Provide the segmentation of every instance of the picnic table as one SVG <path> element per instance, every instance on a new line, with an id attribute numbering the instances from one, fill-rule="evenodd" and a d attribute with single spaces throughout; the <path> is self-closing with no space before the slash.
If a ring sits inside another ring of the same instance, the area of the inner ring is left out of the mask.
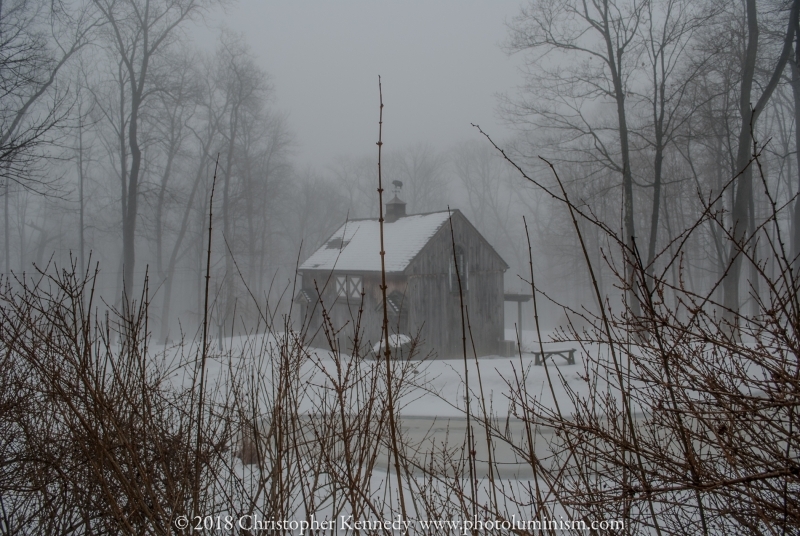
<path id="1" fill-rule="evenodd" d="M 553 358 L 551 357 L 558 356 L 564 358 L 569 365 L 575 365 L 575 360 L 574 356 L 576 349 L 564 349 L 562 350 L 554 350 L 542 352 L 533 352 L 535 360 L 534 364 L 538 366 L 543 365 L 544 359 Z"/>

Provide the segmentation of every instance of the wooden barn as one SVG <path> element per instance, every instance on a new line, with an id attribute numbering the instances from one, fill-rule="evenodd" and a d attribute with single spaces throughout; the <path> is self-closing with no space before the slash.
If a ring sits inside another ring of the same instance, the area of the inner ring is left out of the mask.
<path id="1" fill-rule="evenodd" d="M 396 196 L 386 204 L 384 232 L 386 275 L 390 332 L 414 337 L 420 334 L 422 355 L 433 351 L 438 358 L 462 355 L 462 338 L 459 287 L 455 267 L 457 262 L 465 305 L 468 310 L 474 344 L 479 356 L 499 353 L 504 346 L 504 272 L 509 268 L 506 263 L 459 210 L 406 215 L 405 203 Z M 381 339 L 382 309 L 380 241 L 379 221 L 375 219 L 348 220 L 316 251 L 301 265 L 302 287 L 296 298 L 310 335 L 316 334 L 312 343 L 323 348 L 327 345 L 321 329 L 323 310 L 327 312 L 335 329 L 341 329 L 338 335 L 339 344 L 351 348 L 354 323 L 363 304 L 360 336 L 363 348 L 373 348 Z"/>

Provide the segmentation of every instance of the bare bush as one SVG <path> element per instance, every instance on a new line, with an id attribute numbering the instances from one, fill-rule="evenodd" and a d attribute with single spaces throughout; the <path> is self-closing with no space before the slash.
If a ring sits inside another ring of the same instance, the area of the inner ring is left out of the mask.
<path id="1" fill-rule="evenodd" d="M 168 377 L 174 372 L 169 364 L 150 355 L 147 346 L 146 294 L 130 317 L 98 317 L 92 286 L 96 273 L 82 279 L 73 266 L 68 270 L 5 282 L 0 293 L 2 324 L 0 338 L 3 350 L 3 401 L 0 421 L 4 429 L 2 487 L 5 532 L 12 533 L 89 533 L 94 532 L 167 533 L 174 514 L 189 511 L 193 474 L 192 459 L 201 457 L 209 474 L 217 472 L 223 431 L 212 426 L 204 430 L 205 442 L 198 453 L 186 439 L 192 425 L 193 391 L 168 389 Z"/>
<path id="2" fill-rule="evenodd" d="M 601 312 L 565 310 L 571 316 L 583 319 L 590 327 L 579 330 L 572 324 L 555 339 L 580 342 L 585 366 L 579 376 L 585 387 L 578 388 L 557 368 L 548 373 L 549 390 L 555 402 L 527 389 L 525 368 L 507 382 L 513 416 L 522 420 L 526 429 L 522 442 L 496 426 L 493 430 L 498 442 L 510 444 L 537 476 L 536 492 L 512 500 L 517 505 L 536 503 L 536 515 L 586 520 L 623 520 L 626 534 L 764 534 L 795 534 L 800 528 L 800 418 L 800 365 L 798 361 L 798 281 L 779 235 L 763 234 L 780 269 L 768 271 L 750 244 L 735 244 L 732 232 L 708 209 L 696 223 L 684 230 L 656 260 L 662 264 L 660 272 L 643 264 L 636 248 L 626 251 L 635 261 L 631 276 L 609 264 L 623 290 L 628 280 L 635 284 L 641 310 L 635 315 L 627 302 L 616 312 L 594 281 Z M 755 267 L 768 293 L 751 293 L 760 314 L 738 317 L 733 325 L 722 319 L 732 312 L 713 300 L 716 285 L 703 294 L 684 285 L 682 248 L 691 234 L 709 221 L 729 237 L 729 245 Z M 600 228 L 623 251 L 627 244 L 601 223 L 571 203 L 563 186 L 560 192 L 549 192 L 567 206 L 591 273 L 592 269 L 578 219 Z M 534 442 L 547 442 L 547 458 L 536 455 Z M 567 393 L 567 400 L 556 401 L 556 385 Z M 667 276 L 675 264 L 681 276 L 676 281 Z M 776 205 L 767 223 L 780 217 Z M 540 294 L 530 273 L 533 293 Z"/>

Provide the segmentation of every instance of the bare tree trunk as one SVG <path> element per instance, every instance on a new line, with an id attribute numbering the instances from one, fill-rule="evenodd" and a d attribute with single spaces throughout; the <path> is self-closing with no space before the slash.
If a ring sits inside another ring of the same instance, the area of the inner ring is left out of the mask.
<path id="1" fill-rule="evenodd" d="M 231 200 L 231 185 L 233 162 L 235 154 L 235 143 L 238 126 L 238 103 L 235 103 L 231 110 L 229 138 L 225 172 L 225 178 L 223 186 L 223 232 L 226 245 L 224 245 L 225 265 L 225 271 L 224 275 L 226 291 L 224 316 L 221 320 L 221 326 L 227 326 L 228 321 L 232 322 L 235 298 L 235 283 L 233 251 L 234 244 Z"/>
<path id="2" fill-rule="evenodd" d="M 255 285 L 257 296 L 262 297 L 264 290 L 264 281 L 265 277 L 267 252 L 270 248 L 270 227 L 269 222 L 271 215 L 267 207 L 270 207 L 269 202 L 271 175 L 272 171 L 271 164 L 272 156 L 276 142 L 273 142 L 266 160 L 265 167 L 266 174 L 264 177 L 264 182 L 261 199 L 264 210 L 260 224 L 260 235 L 257 239 L 260 245 L 258 256 L 258 262 L 253 266 L 257 266 L 257 273 L 254 274 L 255 278 Z"/>
<path id="3" fill-rule="evenodd" d="M 80 175 L 79 194 L 79 201 L 80 205 L 79 210 L 79 259 L 81 270 L 86 270 L 85 253 L 85 213 L 84 190 L 84 176 L 82 171 Z M 82 161 L 79 165 L 82 167 Z"/>
<path id="4" fill-rule="evenodd" d="M 646 265 L 647 276 L 652 277 L 654 270 L 654 261 L 656 251 L 660 209 L 661 205 L 661 196 L 663 157 L 664 148 L 662 142 L 662 133 L 659 125 L 657 123 L 656 134 L 656 151 L 654 163 L 654 174 L 652 210 L 650 226 L 650 232 Z M 663 120 L 663 107 L 660 120 Z M 648 278 L 648 288 L 650 285 Z"/>
<path id="5" fill-rule="evenodd" d="M 727 267 L 727 255 L 721 235 L 721 229 L 714 222 L 709 221 L 711 231 L 715 246 L 717 274 L 716 281 L 723 281 Z M 727 168 L 724 161 L 724 151 L 722 139 L 722 135 L 715 134 L 716 163 L 715 170 L 716 186 L 715 191 L 721 192 L 724 184 L 723 175 L 723 170 Z M 715 210 L 715 215 L 721 223 L 724 223 L 725 219 L 724 201 L 721 199 L 717 202 L 718 206 Z M 717 303 L 724 303 L 724 285 L 719 285 L 717 289 Z"/>
<path id="6" fill-rule="evenodd" d="M 633 254 L 636 248 L 635 242 L 636 236 L 634 217 L 633 184 L 629 146 L 629 136 L 625 106 L 625 89 L 619 71 L 619 59 L 615 53 L 611 38 L 610 30 L 606 30 L 605 34 L 608 51 L 609 65 L 611 69 L 616 101 L 620 143 L 623 171 L 623 213 L 625 238 L 624 242 L 627 247 L 628 281 L 627 299 L 633 316 L 638 317 L 641 312 L 638 295 L 636 288 Z M 604 19 L 604 23 L 608 24 L 608 20 Z"/>
<path id="7" fill-rule="evenodd" d="M 204 249 L 204 235 L 202 231 L 197 233 L 195 246 L 197 249 L 197 261 L 196 298 L 197 300 L 195 310 L 198 314 L 198 325 L 202 325 L 204 310 L 204 261 L 206 253 Z M 199 224 L 196 228 L 202 230 L 205 228 L 205 215 L 208 207 L 204 205 L 200 211 L 199 216 Z"/>
<path id="8" fill-rule="evenodd" d="M 171 172 L 174 159 L 177 149 L 174 138 L 170 143 L 167 160 L 160 185 L 156 207 L 155 221 L 156 233 L 156 265 L 159 278 L 163 283 L 165 276 L 163 262 L 163 214 L 168 182 L 171 176 Z"/>
<path id="9" fill-rule="evenodd" d="M 17 219 L 17 228 L 19 241 L 18 270 L 21 275 L 24 271 L 24 259 L 26 248 L 26 243 L 25 224 L 27 213 L 27 199 L 25 196 L 25 190 L 18 193 L 16 199 L 17 207 L 16 211 Z"/>
<path id="10" fill-rule="evenodd" d="M 171 301 L 172 291 L 175 271 L 180 254 L 182 244 L 189 226 L 189 222 L 194 199 L 203 175 L 204 170 L 207 162 L 207 153 L 204 149 L 202 158 L 198 168 L 189 198 L 183 214 L 180 230 L 173 246 L 165 276 L 164 292 L 162 304 L 161 327 L 161 339 L 166 341 L 169 336 L 169 328 Z"/>
<path id="11" fill-rule="evenodd" d="M 6 176 L 5 181 L 4 208 L 4 237 L 5 259 L 5 274 L 7 278 L 10 273 L 10 236 L 9 213 L 10 180 Z"/>
<path id="12" fill-rule="evenodd" d="M 127 141 L 131 161 L 126 184 L 125 175 L 127 166 L 121 162 L 123 172 L 122 184 L 123 293 L 126 303 L 132 296 L 132 290 L 135 277 L 135 241 L 138 210 L 138 198 L 140 177 L 142 166 L 142 152 L 138 137 L 143 117 L 141 113 L 146 98 L 150 93 L 150 62 L 167 47 L 176 28 L 198 11 L 204 9 L 204 5 L 197 0 L 188 0 L 180 2 L 145 2 L 141 5 L 134 1 L 92 0 L 110 30 L 108 34 L 110 43 L 119 61 L 120 110 L 129 96 L 131 109 L 127 121 L 128 130 Z M 125 114 L 120 113 L 120 138 L 124 137 Z M 121 139 L 120 156 L 125 154 L 125 142 Z M 124 302 L 123 311 L 128 306 Z"/>
<path id="13" fill-rule="evenodd" d="M 739 112 L 741 119 L 741 126 L 737 144 L 736 171 L 741 174 L 736 182 L 735 195 L 731 213 L 734 239 L 729 252 L 730 271 L 723 284 L 725 297 L 724 304 L 727 318 L 733 326 L 738 326 L 738 315 L 740 302 L 739 287 L 742 259 L 741 250 L 744 246 L 748 221 L 749 200 L 752 194 L 752 169 L 749 165 L 751 141 L 751 130 L 754 126 L 751 96 L 757 52 L 759 32 L 755 0 L 746 0 L 746 11 L 748 34 L 748 40 L 745 52 L 740 90 Z"/>
<path id="14" fill-rule="evenodd" d="M 256 209 L 260 187 L 255 181 L 263 179 L 261 175 L 264 171 L 259 167 L 255 167 L 260 171 L 253 173 L 254 159 L 261 157 L 255 151 L 251 140 L 242 158 L 243 162 L 242 178 L 244 193 L 245 210 L 247 221 L 247 239 L 248 249 L 246 253 L 248 262 L 246 271 L 247 283 L 251 290 L 258 292 L 257 256 L 260 248 L 258 234 L 257 218 L 266 219 L 266 204 L 261 204 L 258 213 Z"/>
<path id="15" fill-rule="evenodd" d="M 748 237 L 748 217 L 753 216 L 750 210 L 753 188 L 752 183 L 753 177 L 752 168 L 750 164 L 752 135 L 758 117 L 763 110 L 778 82 L 790 55 L 795 29 L 797 25 L 800 0 L 794 0 L 792 4 L 788 28 L 782 51 L 772 76 L 755 106 L 752 105 L 752 90 L 758 46 L 759 32 L 755 0 L 746 0 L 746 9 L 748 38 L 743 65 L 739 106 L 742 123 L 738 141 L 736 161 L 736 170 L 740 175 L 736 182 L 735 198 L 732 209 L 732 235 L 734 239 L 729 252 L 729 260 L 730 268 L 723 282 L 725 317 L 733 329 L 737 329 L 740 303 L 739 286 L 743 257 L 742 250 Z"/>
<path id="16" fill-rule="evenodd" d="M 125 110 L 125 81 L 123 70 L 122 61 L 120 61 L 118 67 L 118 78 L 120 106 L 119 111 L 119 128 L 117 133 L 120 155 L 119 164 L 120 168 L 121 202 L 121 209 L 123 228 L 123 244 L 125 233 L 124 228 L 127 212 L 128 214 L 128 152 L 125 134 L 126 115 Z M 119 282 L 120 290 L 119 298 L 121 301 L 126 292 L 124 283 L 125 251 L 123 246 L 123 250 L 120 260 Z"/>
<path id="17" fill-rule="evenodd" d="M 133 296 L 132 292 L 135 275 L 135 233 L 138 211 L 138 196 L 142 154 L 138 141 L 139 112 L 142 101 L 143 88 L 147 67 L 147 61 L 143 59 L 142 64 L 142 69 L 137 90 L 131 94 L 131 112 L 128 139 L 131 156 L 131 166 L 128 180 L 127 209 L 123 216 L 123 270 L 125 302 Z M 123 307 L 128 305 L 124 302 Z"/>
<path id="18" fill-rule="evenodd" d="M 78 113 L 78 152 L 77 167 L 79 183 L 78 194 L 79 192 L 79 264 L 81 272 L 87 269 L 85 262 L 85 218 L 84 175 L 84 169 L 83 120 L 81 107 L 79 104 Z"/>
<path id="19" fill-rule="evenodd" d="M 792 227 L 792 247 L 791 252 L 795 274 L 800 270 L 800 127 L 800 86 L 800 28 L 795 26 L 796 37 L 794 55 L 794 61 L 790 63 L 791 67 L 793 102 L 794 102 L 795 144 L 796 167 L 798 175 L 797 191 L 798 197 L 794 204 L 794 209 Z"/>
<path id="20" fill-rule="evenodd" d="M 756 317 L 759 313 L 760 309 L 759 305 L 760 289 L 760 275 L 758 266 L 754 261 L 750 263 L 750 284 L 749 293 L 752 294 L 751 298 L 751 316 Z M 752 190 L 749 200 L 748 236 L 752 238 L 750 246 L 754 260 L 758 261 L 759 257 L 758 250 L 758 240 L 755 236 L 756 232 L 756 215 L 754 198 L 756 190 Z"/>

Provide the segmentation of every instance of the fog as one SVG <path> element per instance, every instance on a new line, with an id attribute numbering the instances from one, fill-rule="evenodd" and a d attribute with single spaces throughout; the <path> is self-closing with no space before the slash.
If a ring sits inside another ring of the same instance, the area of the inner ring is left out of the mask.
<path id="1" fill-rule="evenodd" d="M 528 0 L 524 1 L 0 0 L 0 534 L 166 534 L 308 528 L 310 520 L 395 520 L 398 525 L 458 531 L 568 530 L 634 534 L 800 534 L 800 364 L 800 0 Z"/>
<path id="2" fill-rule="evenodd" d="M 496 94 L 509 91 L 522 83 L 520 57 L 509 57 L 499 46 L 508 38 L 505 22 L 518 12 L 520 1 L 480 2 L 476 1 L 408 2 L 265 2 L 254 0 L 236 3 L 229 8 L 221 23 L 244 34 L 263 69 L 269 73 L 275 88 L 273 105 L 289 114 L 290 127 L 295 136 L 296 162 L 323 168 L 342 154 L 372 154 L 377 137 L 378 75 L 383 79 L 385 102 L 384 140 L 387 150 L 423 143 L 443 150 L 460 141 L 478 138 L 470 123 L 479 124 L 494 135 L 503 139 L 511 132 L 497 113 Z M 209 42 L 215 39 L 213 32 L 204 33 Z"/>
<path id="3" fill-rule="evenodd" d="M 410 215 L 458 208 L 509 267 L 502 282 L 506 293 L 531 294 L 531 272 L 542 295 L 540 321 L 552 328 L 570 317 L 557 303 L 578 312 L 596 312 L 600 303 L 639 305 L 635 283 L 616 284 L 634 252 L 648 272 L 711 294 L 729 310 L 755 306 L 759 281 L 724 242 L 726 234 L 739 240 L 768 231 L 796 238 L 794 199 L 798 166 L 794 139 L 797 111 L 788 74 L 796 59 L 783 37 L 784 11 L 759 7 L 757 24 L 764 30 L 747 57 L 771 69 L 742 68 L 742 42 L 725 29 L 742 26 L 746 14 L 730 6 L 704 10 L 689 2 L 665 1 L 616 11 L 618 26 L 597 25 L 597 13 L 561 3 L 479 2 L 216 2 L 209 0 L 156 2 L 143 20 L 135 3 L 69 2 L 54 8 L 36 0 L 18 0 L 2 6 L 4 49 L 2 270 L 8 282 L 74 264 L 79 272 L 100 270 L 92 285 L 109 308 L 146 296 L 161 339 L 176 338 L 176 326 L 196 330 L 203 311 L 205 277 L 209 278 L 213 318 L 221 334 L 234 335 L 234 310 L 247 330 L 263 321 L 263 308 L 287 315 L 303 283 L 296 270 L 346 219 L 379 217 L 377 191 L 379 76 L 383 90 L 382 161 L 385 200 L 398 191 Z M 750 155 L 757 153 L 766 190 L 754 187 Z M 763 239 L 753 254 L 774 271 L 777 265 Z M 505 305 L 505 327 L 513 328 L 519 317 L 514 301 Z M 755 112 L 733 105 L 744 92 L 751 94 Z M 708 213 L 718 214 L 720 227 L 698 224 Z M 525 302 L 522 314 L 531 328 L 532 302 Z M 210 262 L 208 256 L 208 213 L 213 214 Z M 731 181 L 743 172 L 742 189 Z M 565 209 L 569 198 L 578 217 Z"/>

